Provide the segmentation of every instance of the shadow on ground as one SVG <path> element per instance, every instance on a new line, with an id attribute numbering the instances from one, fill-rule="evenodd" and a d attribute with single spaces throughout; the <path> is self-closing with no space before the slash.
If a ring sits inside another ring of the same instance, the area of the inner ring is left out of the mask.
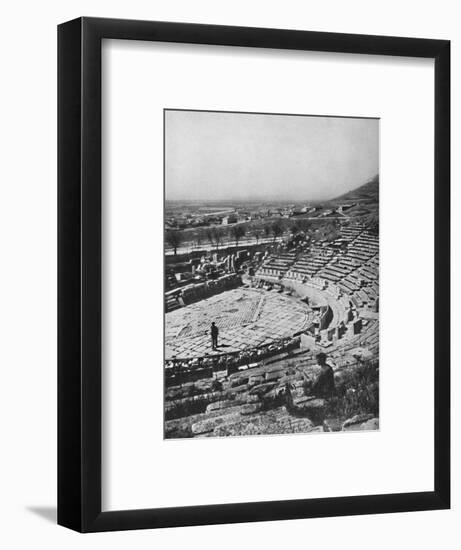
<path id="1" fill-rule="evenodd" d="M 48 521 L 57 524 L 57 508 L 52 506 L 28 506 L 26 509 L 30 512 Z"/>

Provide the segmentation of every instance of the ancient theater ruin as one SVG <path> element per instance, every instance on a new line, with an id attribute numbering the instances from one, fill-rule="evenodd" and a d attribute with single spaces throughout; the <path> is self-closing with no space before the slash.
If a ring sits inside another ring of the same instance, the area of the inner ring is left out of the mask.
<path id="1" fill-rule="evenodd" d="M 378 429 L 379 391 L 379 242 L 377 228 L 364 219 L 351 220 L 339 215 L 333 222 L 329 219 L 313 223 L 304 231 L 282 230 L 277 237 L 257 237 L 239 245 L 224 244 L 216 250 L 197 250 L 166 256 L 165 281 L 165 438 L 171 438 L 369 430 Z M 319 390 L 319 380 L 326 368 L 334 370 L 329 390 Z M 212 346 L 210 327 L 213 322 L 217 328 L 217 347 Z M 322 230 L 326 225 L 335 229 L 328 234 Z"/>

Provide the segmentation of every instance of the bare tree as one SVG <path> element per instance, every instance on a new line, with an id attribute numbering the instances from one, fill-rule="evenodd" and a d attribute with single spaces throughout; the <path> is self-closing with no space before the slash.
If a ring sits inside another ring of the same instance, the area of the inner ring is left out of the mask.
<path id="1" fill-rule="evenodd" d="M 273 243 L 275 243 L 276 239 L 282 235 L 283 234 L 283 230 L 281 224 L 278 222 L 274 222 L 271 228 L 272 233 L 273 237 Z"/>
<path id="2" fill-rule="evenodd" d="M 174 255 L 178 254 L 177 253 L 177 249 L 181 243 L 183 239 L 183 237 L 181 233 L 177 230 L 170 230 L 166 232 L 166 240 L 167 242 L 174 251 Z"/>
<path id="3" fill-rule="evenodd" d="M 209 241 L 211 246 L 215 245 L 214 244 L 214 235 L 213 230 L 212 228 L 208 228 L 206 232 L 206 236 L 208 240 Z"/>
<path id="4" fill-rule="evenodd" d="M 304 219 L 299 221 L 300 230 L 304 231 L 307 235 L 309 233 L 311 225 L 309 221 L 310 220 Z"/>
<path id="5" fill-rule="evenodd" d="M 245 230 L 243 226 L 241 225 L 234 225 L 231 229 L 231 233 L 235 241 L 237 247 L 240 240 L 245 234 Z"/>
<path id="6" fill-rule="evenodd" d="M 216 252 L 218 252 L 219 248 L 219 246 L 222 242 L 222 237 L 221 233 L 218 228 L 214 227 L 211 231 L 212 238 L 216 247 Z"/>
<path id="7" fill-rule="evenodd" d="M 264 234 L 267 239 L 270 236 L 271 232 L 271 226 L 269 224 L 265 224 L 267 225 L 264 225 Z"/>
<path id="8" fill-rule="evenodd" d="M 299 225 L 296 223 L 294 223 L 291 227 L 290 229 L 292 234 L 295 235 L 299 234 L 301 230 L 300 229 Z"/>

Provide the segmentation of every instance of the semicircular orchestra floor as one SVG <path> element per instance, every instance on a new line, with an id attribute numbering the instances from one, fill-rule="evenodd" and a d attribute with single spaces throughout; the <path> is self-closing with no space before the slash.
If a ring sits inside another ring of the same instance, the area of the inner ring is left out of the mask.
<path id="1" fill-rule="evenodd" d="M 232 352 L 269 343 L 280 338 L 289 337 L 295 333 L 306 329 L 311 323 L 314 315 L 311 309 L 299 298 L 282 293 L 260 289 L 237 288 L 165 314 L 165 359 L 198 357 L 210 354 Z M 212 351 L 211 346 L 210 325 L 214 320 L 219 330 L 218 351 Z"/>

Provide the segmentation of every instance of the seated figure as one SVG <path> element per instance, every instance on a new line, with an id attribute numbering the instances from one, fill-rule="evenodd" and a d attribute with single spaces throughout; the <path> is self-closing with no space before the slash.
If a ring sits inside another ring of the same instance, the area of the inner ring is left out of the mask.
<path id="1" fill-rule="evenodd" d="M 334 396 L 335 390 L 334 373 L 332 367 L 327 362 L 327 355 L 322 352 L 316 356 L 318 367 L 319 365 L 321 369 L 312 386 L 312 394 L 317 397 L 326 398 Z"/>

